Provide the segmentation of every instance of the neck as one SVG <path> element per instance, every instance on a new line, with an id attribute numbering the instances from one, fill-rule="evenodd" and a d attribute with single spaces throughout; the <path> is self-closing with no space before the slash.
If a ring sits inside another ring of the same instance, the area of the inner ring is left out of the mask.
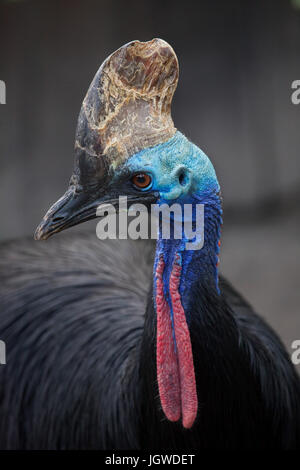
<path id="1" fill-rule="evenodd" d="M 189 428 L 193 425 L 197 414 L 198 404 L 192 348 L 189 327 L 192 319 L 195 288 L 199 288 L 199 284 L 203 283 L 211 289 L 214 293 L 218 293 L 218 275 L 217 270 L 221 217 L 221 210 L 219 197 L 214 191 L 182 201 L 181 205 L 190 204 L 190 215 L 192 230 L 196 229 L 197 247 L 202 249 L 189 249 L 196 246 L 189 245 L 191 233 L 187 238 L 184 223 L 179 227 L 181 238 L 178 237 L 178 225 L 175 229 L 176 223 L 180 220 L 186 221 L 186 215 L 183 210 L 183 218 L 175 214 L 169 239 L 163 239 L 162 224 L 160 226 L 160 234 L 157 244 L 154 268 L 154 296 L 157 321 L 156 363 L 160 400 L 166 417 L 171 421 L 177 421 L 182 417 L 183 426 Z M 197 219 L 197 207 L 201 209 L 200 213 L 204 214 L 202 223 L 198 228 Z M 202 244 L 197 230 L 201 230 L 202 234 Z"/>
<path id="2" fill-rule="evenodd" d="M 210 192 L 196 196 L 186 202 L 192 206 L 192 212 L 193 218 L 192 223 L 194 232 L 201 230 L 201 227 L 197 227 L 195 218 L 196 206 L 202 204 L 204 209 L 203 234 L 202 240 L 203 244 L 200 249 L 187 249 L 189 241 L 184 233 L 182 239 L 175 239 L 173 231 L 170 239 L 162 239 L 161 227 L 158 241 L 157 242 L 154 269 L 154 278 L 158 267 L 159 260 L 163 260 L 164 264 L 164 269 L 162 274 L 162 278 L 166 300 L 170 303 L 170 294 L 169 290 L 170 280 L 175 259 L 178 258 L 181 269 L 179 288 L 179 293 L 188 324 L 190 323 L 192 314 L 191 309 L 193 302 L 193 294 L 196 286 L 203 284 L 215 293 L 219 293 L 218 272 L 218 260 L 220 248 L 220 241 L 222 218 L 222 212 L 220 198 L 216 192 Z M 155 289 L 155 278 L 154 280 L 154 291 Z M 193 243 L 189 246 L 193 247 Z"/>

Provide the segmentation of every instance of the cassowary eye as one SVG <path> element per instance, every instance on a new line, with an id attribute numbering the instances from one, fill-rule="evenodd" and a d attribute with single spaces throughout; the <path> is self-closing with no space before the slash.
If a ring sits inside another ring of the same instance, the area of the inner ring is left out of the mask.
<path id="1" fill-rule="evenodd" d="M 150 188 L 152 183 L 152 179 L 150 175 L 146 173 L 137 173 L 139 174 L 135 174 L 131 179 L 132 182 L 134 186 L 138 189 L 145 190 Z"/>

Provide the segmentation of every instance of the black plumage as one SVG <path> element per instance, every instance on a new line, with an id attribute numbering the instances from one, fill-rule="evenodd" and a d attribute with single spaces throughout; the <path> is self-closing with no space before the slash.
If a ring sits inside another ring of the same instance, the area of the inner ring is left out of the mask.
<path id="1" fill-rule="evenodd" d="M 156 332 L 156 315 L 153 307 L 152 288 L 153 245 L 151 241 L 100 241 L 94 236 L 68 234 L 43 244 L 29 240 L 2 243 L 0 258 L 0 338 L 7 343 L 7 364 L 0 367 L 0 448 L 5 449 L 189 449 L 247 449 L 264 448 L 287 449 L 300 447 L 300 386 L 299 379 L 278 337 L 252 310 L 252 309 L 222 277 L 220 297 L 203 282 L 193 292 L 194 312 L 190 329 L 196 375 L 199 408 L 196 424 L 188 431 L 181 424 L 168 422 L 161 409 L 157 387 L 155 356 Z"/>
<path id="2" fill-rule="evenodd" d="M 192 197 L 194 207 L 200 202 L 205 203 L 203 247 L 191 256 L 183 240 L 167 239 L 157 243 L 153 282 L 154 244 L 150 241 L 98 241 L 95 235 L 66 236 L 41 244 L 26 240 L 4 243 L 0 249 L 0 339 L 6 342 L 7 364 L 0 367 L 0 448 L 5 449 L 160 449 L 164 450 L 193 449 L 252 449 L 263 448 L 288 449 L 300 447 L 300 386 L 299 379 L 279 339 L 224 279 L 220 279 L 220 296 L 217 287 L 217 260 L 219 249 L 221 214 L 219 187 L 213 167 L 207 157 L 175 129 L 170 113 L 172 97 L 178 80 L 178 62 L 174 51 L 165 41 L 155 39 L 145 43 L 137 41 L 127 44 L 107 58 L 97 73 L 83 102 L 76 134 L 74 171 L 67 192 L 49 210 L 36 230 L 36 240 L 45 240 L 55 233 L 95 217 L 99 205 L 110 203 L 118 211 L 118 196 L 126 196 L 129 203 L 158 204 L 162 198 L 183 203 L 186 196 Z M 137 186 L 136 175 L 151 182 L 145 187 Z M 143 149 L 150 153 L 146 160 L 140 158 Z"/>

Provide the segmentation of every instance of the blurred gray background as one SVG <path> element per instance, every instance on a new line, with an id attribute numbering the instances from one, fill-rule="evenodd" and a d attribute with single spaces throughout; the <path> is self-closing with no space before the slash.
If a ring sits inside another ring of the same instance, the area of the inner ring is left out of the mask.
<path id="1" fill-rule="evenodd" d="M 291 352 L 291 341 L 300 338 L 300 283 L 299 279 L 300 239 L 300 107 L 291 103 L 291 83 L 300 78 L 300 0 L 220 1 L 202 0 L 196 1 L 38 0 L 1 1 L 0 10 L 0 79 L 7 83 L 7 105 L 0 105 L 0 240 L 31 235 L 46 210 L 65 190 L 72 170 L 74 133 L 78 114 L 85 93 L 97 69 L 106 56 L 123 44 L 134 39 L 148 40 L 158 36 L 171 43 L 178 55 L 181 68 L 180 82 L 174 99 L 173 114 L 175 125 L 204 150 L 212 158 L 224 193 L 224 217 L 221 270 L 278 332 Z M 71 230 L 95 230 L 96 221 Z"/>

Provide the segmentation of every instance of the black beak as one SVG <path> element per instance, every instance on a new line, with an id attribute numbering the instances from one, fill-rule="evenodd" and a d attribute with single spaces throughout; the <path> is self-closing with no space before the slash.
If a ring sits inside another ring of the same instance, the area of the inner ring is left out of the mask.
<path id="1" fill-rule="evenodd" d="M 81 223 L 97 217 L 97 208 L 103 204 L 112 204 L 118 213 L 119 205 L 119 199 L 116 194 L 105 194 L 96 198 L 92 197 L 90 193 L 82 191 L 78 192 L 72 185 L 61 198 L 56 203 L 52 205 L 35 231 L 34 238 L 37 240 L 45 240 L 54 234 Z M 152 194 L 146 195 L 138 195 L 127 194 L 128 203 L 128 207 L 132 204 L 138 202 L 142 202 L 148 207 L 157 201 L 157 194 Z"/>
<path id="2" fill-rule="evenodd" d="M 101 203 L 101 201 L 91 201 L 87 193 L 81 192 L 76 192 L 75 188 L 71 187 L 66 192 L 56 203 L 52 205 L 37 228 L 34 237 L 37 240 L 46 240 L 52 235 L 65 229 L 96 217 L 96 209 Z"/>

